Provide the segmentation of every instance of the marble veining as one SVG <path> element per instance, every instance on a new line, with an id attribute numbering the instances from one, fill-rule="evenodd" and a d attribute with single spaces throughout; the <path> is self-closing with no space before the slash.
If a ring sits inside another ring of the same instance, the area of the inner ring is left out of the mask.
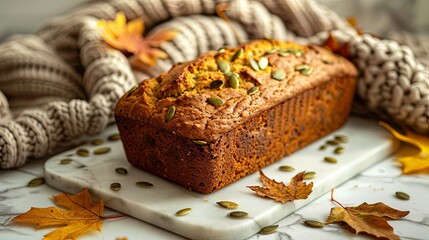
<path id="1" fill-rule="evenodd" d="M 57 161 L 74 150 L 70 150 L 48 161 L 46 171 L 53 160 L 55 169 L 59 174 L 47 173 L 45 178 L 59 183 L 61 190 L 57 190 L 45 184 L 34 188 L 26 187 L 28 181 L 43 174 L 43 161 L 16 170 L 0 171 L 0 239 L 40 239 L 53 228 L 37 230 L 28 226 L 9 222 L 12 217 L 33 207 L 46 207 L 54 205 L 50 196 L 58 194 L 62 191 L 78 192 L 82 186 L 89 184 L 94 195 L 102 196 L 110 206 L 124 205 L 122 212 L 136 211 L 145 212 L 149 218 L 155 218 L 154 224 L 169 224 L 173 230 L 182 228 L 195 230 L 202 236 L 207 229 L 190 227 L 186 225 L 189 219 L 173 217 L 171 213 L 191 204 L 194 209 L 191 216 L 205 222 L 208 214 L 213 218 L 225 218 L 226 211 L 212 211 L 218 199 L 235 201 L 241 204 L 240 210 L 248 211 L 253 217 L 248 221 L 226 221 L 233 227 L 240 227 L 240 224 L 249 224 L 251 229 L 259 229 L 263 226 L 271 224 L 276 212 L 292 212 L 274 224 L 280 225 L 278 231 L 268 235 L 257 234 L 248 238 L 249 240 L 306 239 L 374 239 L 366 235 L 356 235 L 335 224 L 328 225 L 321 229 L 310 228 L 301 223 L 306 219 L 315 219 L 323 222 L 327 217 L 331 208 L 336 206 L 330 199 L 330 193 L 324 193 L 330 189 L 321 187 L 327 184 L 335 185 L 335 198 L 346 206 L 354 206 L 366 202 L 371 203 L 382 202 L 401 210 L 409 210 L 410 214 L 403 219 L 389 222 L 402 239 L 429 239 L 429 207 L 427 203 L 429 188 L 429 175 L 402 175 L 397 163 L 391 160 L 395 157 L 378 156 L 382 161 L 375 160 L 369 169 L 358 168 L 359 175 L 351 179 L 334 173 L 333 179 L 323 181 L 323 167 L 315 169 L 318 173 L 315 179 L 315 189 L 319 196 L 312 201 L 283 205 L 270 200 L 257 197 L 247 190 L 245 186 L 251 184 L 259 184 L 257 175 L 246 178 L 243 182 L 239 181 L 237 186 L 231 186 L 212 195 L 204 195 L 189 192 L 181 187 L 175 186 L 150 174 L 143 174 L 124 161 L 119 165 L 111 163 L 106 159 L 90 158 L 66 165 L 59 166 Z M 80 239 L 114 239 L 124 237 L 130 239 L 170 239 L 177 240 L 185 238 L 132 217 L 127 216 L 116 220 L 104 220 L 102 233 L 93 231 L 84 235 Z M 153 189 L 138 189 L 140 200 L 131 201 L 126 197 L 134 192 L 136 188 L 122 189 L 113 195 L 108 187 L 111 181 L 123 181 L 129 178 L 156 183 Z M 270 177 L 287 182 L 289 178 L 300 170 L 308 168 L 308 164 L 304 166 L 297 165 L 297 171 L 290 175 L 284 176 L 275 171 L 280 164 L 276 164 L 263 170 Z M 295 164 L 301 158 L 311 156 L 307 152 L 318 148 L 319 143 L 309 146 L 310 150 L 304 150 L 292 155 L 288 165 Z M 128 176 L 120 176 L 109 173 L 109 169 L 120 166 L 129 170 Z M 159 201 L 149 206 L 152 210 L 138 210 L 142 201 L 155 198 Z M 399 200 L 393 195 L 397 190 L 407 192 L 412 198 L 408 201 Z M 416 150 L 409 147 L 402 146 L 397 155 L 406 154 Z M 359 146 L 364 149 L 355 155 L 350 152 L 345 159 L 353 159 L 364 152 L 369 146 Z M 393 148 L 390 134 L 382 135 L 389 148 Z M 107 207 L 106 215 L 121 214 Z M 66 181 L 71 173 L 80 177 L 70 181 Z M 265 211 L 257 211 L 261 204 L 269 216 L 263 216 Z M 76 167 L 83 164 L 78 174 L 74 173 Z M 216 221 L 208 221 L 208 225 L 216 224 Z M 345 146 L 351 151 L 352 143 Z M 347 180 L 342 184 L 332 182 Z M 163 189 L 167 188 L 170 192 L 169 196 Z M 351 135 L 352 141 L 358 137 Z M 97 146 L 87 146 L 92 150 Z M 363 131 L 357 129 L 353 134 Z M 210 232 L 217 231 L 215 226 Z"/>

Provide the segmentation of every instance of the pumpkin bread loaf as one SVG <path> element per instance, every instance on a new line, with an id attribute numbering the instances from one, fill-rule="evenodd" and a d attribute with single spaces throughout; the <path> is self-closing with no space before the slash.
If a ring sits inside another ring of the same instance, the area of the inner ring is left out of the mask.
<path id="1" fill-rule="evenodd" d="M 295 43 L 270 40 L 259 40 L 236 47 L 207 53 L 192 61 L 175 65 L 170 71 L 155 78 L 143 81 L 123 96 L 116 107 L 115 116 L 127 158 L 132 165 L 170 180 L 192 190 L 204 193 L 210 193 L 230 184 L 274 162 L 337 129 L 346 121 L 350 110 L 356 83 L 356 70 L 350 62 L 333 54 L 329 50 L 316 46 L 303 46 Z"/>

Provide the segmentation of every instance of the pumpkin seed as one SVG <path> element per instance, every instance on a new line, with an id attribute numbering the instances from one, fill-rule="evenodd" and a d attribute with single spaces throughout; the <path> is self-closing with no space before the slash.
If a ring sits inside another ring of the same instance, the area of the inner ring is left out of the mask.
<path id="1" fill-rule="evenodd" d="M 325 150 L 327 147 L 327 145 L 323 145 L 319 147 L 319 150 Z"/>
<path id="2" fill-rule="evenodd" d="M 223 81 L 221 80 L 215 80 L 210 83 L 210 88 L 212 89 L 216 89 L 222 86 L 223 85 Z"/>
<path id="3" fill-rule="evenodd" d="M 202 140 L 192 140 L 192 142 L 198 145 L 207 145 L 207 142 Z"/>
<path id="4" fill-rule="evenodd" d="M 302 71 L 311 67 L 305 64 L 301 64 L 303 65 L 299 65 L 295 66 L 294 70 L 295 69 L 297 71 Z"/>
<path id="5" fill-rule="evenodd" d="M 165 122 L 168 122 L 172 120 L 175 114 L 176 108 L 175 106 L 170 106 L 167 111 L 165 115 Z"/>
<path id="6" fill-rule="evenodd" d="M 229 84 L 231 88 L 236 89 L 238 88 L 239 84 L 239 79 L 238 74 L 232 74 L 229 78 Z"/>
<path id="7" fill-rule="evenodd" d="M 258 62 L 259 67 L 262 71 L 263 70 L 268 66 L 269 62 L 268 63 L 268 58 L 264 57 L 261 57 Z"/>
<path id="8" fill-rule="evenodd" d="M 282 57 L 286 57 L 290 55 L 290 53 L 286 52 L 281 52 L 277 54 Z"/>
<path id="9" fill-rule="evenodd" d="M 109 136 L 108 135 L 108 140 L 111 141 L 115 141 L 120 140 L 120 136 L 119 133 L 114 133 L 116 134 L 113 134 Z"/>
<path id="10" fill-rule="evenodd" d="M 234 52 L 236 53 L 232 56 L 231 61 L 234 61 L 239 58 L 242 54 L 244 50 L 242 49 L 244 48 L 239 48 L 241 49 L 237 50 L 237 52 Z"/>
<path id="11" fill-rule="evenodd" d="M 103 144 L 105 142 L 103 140 L 99 139 L 95 139 L 91 141 L 91 144 L 95 146 L 98 146 Z"/>
<path id="12" fill-rule="evenodd" d="M 220 201 L 216 203 L 218 204 L 218 205 L 224 208 L 230 209 L 234 209 L 239 208 L 239 204 L 229 201 Z"/>
<path id="13" fill-rule="evenodd" d="M 262 228 L 259 232 L 261 234 L 269 234 L 273 233 L 277 231 L 279 225 L 270 225 L 272 226 L 267 226 Z"/>
<path id="14" fill-rule="evenodd" d="M 229 78 L 233 73 L 231 72 L 228 72 L 224 73 L 225 76 Z"/>
<path id="15" fill-rule="evenodd" d="M 221 53 L 225 52 L 225 48 L 220 48 L 216 51 L 219 53 Z"/>
<path id="16" fill-rule="evenodd" d="M 279 170 L 282 171 L 286 172 L 290 172 L 295 170 L 296 169 L 292 167 L 287 165 L 283 165 L 279 167 Z"/>
<path id="17" fill-rule="evenodd" d="M 93 153 L 97 155 L 105 154 L 106 153 L 110 152 L 111 149 L 107 147 L 102 147 L 104 148 L 99 148 L 95 150 L 94 151 Z"/>
<path id="18" fill-rule="evenodd" d="M 27 187 L 37 187 L 45 183 L 45 179 L 42 177 L 37 177 L 39 178 L 35 178 L 29 181 L 27 185 Z"/>
<path id="19" fill-rule="evenodd" d="M 72 162 L 73 160 L 69 158 L 64 159 L 60 160 L 60 164 L 68 164 Z"/>
<path id="20" fill-rule="evenodd" d="M 304 222 L 307 226 L 315 228 L 323 228 L 325 224 L 319 221 L 315 220 L 305 220 Z"/>
<path id="21" fill-rule="evenodd" d="M 402 200 L 409 200 L 410 198 L 410 197 L 407 193 L 401 192 L 400 193 L 399 191 L 395 193 L 396 197 Z"/>
<path id="22" fill-rule="evenodd" d="M 136 181 L 136 186 L 140 187 L 141 188 L 148 188 L 153 187 L 153 184 L 149 182 L 141 181 L 137 182 Z"/>
<path id="23" fill-rule="evenodd" d="M 115 191 L 119 191 L 121 188 L 121 184 L 117 182 L 115 182 L 110 185 L 111 190 Z"/>
<path id="24" fill-rule="evenodd" d="M 219 69 L 220 69 L 221 72 L 226 73 L 230 71 L 230 65 L 224 60 L 219 60 L 217 64 Z"/>
<path id="25" fill-rule="evenodd" d="M 330 145 L 336 146 L 340 144 L 340 142 L 335 140 L 330 140 L 326 142 L 329 146 Z"/>
<path id="26" fill-rule="evenodd" d="M 121 175 L 127 175 L 128 173 L 127 169 L 120 167 L 118 168 L 117 169 L 116 167 L 115 172 Z"/>
<path id="27" fill-rule="evenodd" d="M 78 156 L 87 157 L 89 155 L 89 151 L 86 149 L 85 149 L 81 148 L 83 149 L 78 149 L 76 152 L 76 153 Z"/>
<path id="28" fill-rule="evenodd" d="M 208 98 L 207 101 L 209 103 L 214 106 L 219 106 L 224 104 L 224 100 L 220 99 L 222 98 L 214 97 L 210 97 L 212 98 Z"/>
<path id="29" fill-rule="evenodd" d="M 316 172 L 312 171 L 308 172 L 305 172 L 303 178 L 303 179 L 307 180 L 308 179 L 312 179 L 316 176 Z"/>
<path id="30" fill-rule="evenodd" d="M 344 151 L 345 150 L 344 147 L 337 147 L 336 149 L 335 147 L 334 153 L 337 154 L 342 154 Z"/>
<path id="31" fill-rule="evenodd" d="M 313 71 L 313 69 L 312 68 L 308 68 L 301 71 L 301 73 L 302 75 L 307 76 L 311 75 Z"/>
<path id="32" fill-rule="evenodd" d="M 182 216 L 186 215 L 190 213 L 192 209 L 190 208 L 185 208 L 183 209 L 182 209 L 176 212 L 176 216 Z"/>
<path id="33" fill-rule="evenodd" d="M 282 70 L 277 70 L 273 72 L 272 76 L 275 80 L 282 81 L 286 78 L 286 73 Z"/>
<path id="34" fill-rule="evenodd" d="M 332 64 L 333 62 L 331 60 L 324 58 L 323 57 L 322 62 L 325 64 Z"/>
<path id="35" fill-rule="evenodd" d="M 135 91 L 138 87 L 138 85 L 137 85 L 133 87 L 128 91 L 127 96 L 128 97 L 130 97 Z"/>
<path id="36" fill-rule="evenodd" d="M 229 217 L 236 218 L 244 218 L 248 216 L 248 213 L 243 211 L 232 211 L 234 212 L 230 212 L 228 215 Z"/>
<path id="37" fill-rule="evenodd" d="M 298 57 L 302 56 L 303 52 L 303 50 L 288 48 L 290 49 L 283 50 L 284 53 L 291 53 Z"/>
<path id="38" fill-rule="evenodd" d="M 254 71 L 259 71 L 260 69 L 258 63 L 252 58 L 250 59 L 249 60 L 250 65 Z"/>
<path id="39" fill-rule="evenodd" d="M 336 137 L 335 135 L 335 140 L 340 142 L 343 143 L 347 143 L 349 140 L 350 139 L 346 136 L 342 135 L 337 135 Z"/>
<path id="40" fill-rule="evenodd" d="M 247 91 L 248 95 L 252 95 L 256 94 L 259 90 L 259 87 L 255 86 L 251 88 Z"/>
<path id="41" fill-rule="evenodd" d="M 325 157 L 324 160 L 325 162 L 332 163 L 337 163 L 337 159 L 336 159 L 332 157 Z"/>

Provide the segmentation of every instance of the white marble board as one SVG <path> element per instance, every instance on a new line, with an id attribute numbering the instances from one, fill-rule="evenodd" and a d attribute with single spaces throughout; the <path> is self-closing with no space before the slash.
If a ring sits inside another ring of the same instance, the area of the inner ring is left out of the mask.
<path id="1" fill-rule="evenodd" d="M 259 197 L 246 187 L 252 185 L 261 185 L 258 173 L 254 173 L 219 191 L 208 195 L 191 192 L 178 185 L 133 167 L 127 161 L 120 141 L 107 141 L 108 136 L 118 131 L 114 125 L 103 133 L 92 138 L 106 140 L 102 146 L 84 145 L 91 153 L 88 157 L 81 157 L 75 154 L 77 149 L 70 150 L 49 159 L 44 166 L 46 182 L 53 187 L 68 192 L 75 193 L 81 191 L 84 187 L 89 188 L 92 194 L 104 200 L 106 206 L 181 235 L 193 239 L 242 239 L 252 236 L 263 227 L 274 223 L 321 196 L 332 188 L 339 185 L 390 154 L 397 148 L 398 144 L 393 140 L 388 132 L 374 122 L 357 118 L 351 118 L 342 128 L 299 151 L 263 169 L 264 173 L 271 178 L 288 183 L 293 176 L 301 171 L 314 171 L 318 174 L 314 179 L 308 180 L 314 183 L 313 191 L 307 200 L 298 200 L 291 203 L 282 204 L 269 199 Z M 347 150 L 340 155 L 333 154 L 333 147 L 320 152 L 319 147 L 338 134 L 349 136 L 350 142 L 341 145 Z M 232 201 L 241 204 L 238 210 L 248 212 L 250 217 L 243 219 L 232 219 L 226 216 L 231 210 L 223 209 L 215 203 L 223 200 Z M 108 147 L 112 149 L 109 153 L 101 155 L 92 154 L 94 150 L 101 147 Z M 174 214 L 179 210 L 188 207 L 192 208 L 192 212 L 188 215 L 179 217 Z M 146 181 L 154 184 L 153 188 L 139 188 L 134 184 L 139 181 Z M 289 165 L 295 168 L 295 172 L 282 172 L 277 169 L 282 165 Z M 331 164 L 323 161 L 323 156 L 332 156 L 338 159 L 338 164 Z M 110 190 L 110 184 L 114 182 L 121 182 L 122 188 L 117 192 Z M 117 167 L 125 167 L 128 171 L 128 175 L 121 175 L 114 172 Z M 74 159 L 70 164 L 60 164 L 61 160 L 67 158 Z"/>

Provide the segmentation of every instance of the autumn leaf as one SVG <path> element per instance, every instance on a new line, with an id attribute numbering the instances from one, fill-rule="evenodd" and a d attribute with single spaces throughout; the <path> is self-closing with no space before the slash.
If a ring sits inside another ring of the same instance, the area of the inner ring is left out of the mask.
<path id="1" fill-rule="evenodd" d="M 145 38 L 143 37 L 144 27 L 144 21 L 141 19 L 136 19 L 132 20 L 127 23 L 126 17 L 124 13 L 121 12 L 117 13 L 114 21 L 98 20 L 98 27 L 101 35 L 105 42 L 114 48 L 134 54 L 133 61 L 140 61 L 143 65 L 154 66 L 158 58 L 168 58 L 167 54 L 159 48 L 163 42 L 172 40 L 178 32 L 175 30 L 163 30 Z"/>
<path id="2" fill-rule="evenodd" d="M 322 45 L 328 48 L 333 52 L 340 55 L 345 58 L 349 58 L 350 54 L 348 48 L 349 48 L 349 44 L 348 42 L 344 43 L 341 43 L 333 36 L 331 30 L 328 34 L 328 37 Z"/>
<path id="3" fill-rule="evenodd" d="M 393 232 L 393 228 L 388 224 L 387 220 L 397 220 L 407 215 L 410 211 L 400 211 L 390 207 L 381 202 L 373 204 L 364 203 L 356 207 L 345 207 L 333 198 L 333 189 L 331 192 L 331 200 L 342 207 L 335 207 L 331 209 L 330 214 L 325 223 L 326 224 L 341 222 L 345 222 L 349 226 L 356 231 L 356 235 L 362 232 L 381 238 L 385 238 L 395 240 L 401 239 Z"/>
<path id="4" fill-rule="evenodd" d="M 311 182 L 307 184 L 303 182 L 304 172 L 299 173 L 291 179 L 289 185 L 286 185 L 282 182 L 278 182 L 265 176 L 263 172 L 259 170 L 260 174 L 260 178 L 262 182 L 265 187 L 255 186 L 247 186 L 252 190 L 256 192 L 259 195 L 263 197 L 267 197 L 279 202 L 285 203 L 291 201 L 299 199 L 306 199 L 310 195 L 312 191 L 313 183 Z"/>
<path id="5" fill-rule="evenodd" d="M 82 234 L 92 230 L 96 230 L 101 231 L 101 226 L 104 219 L 103 212 L 104 204 L 102 200 L 94 204 L 87 188 L 80 192 L 74 195 L 63 193 L 53 197 L 56 204 L 69 209 L 68 210 L 55 207 L 41 208 L 32 208 L 27 212 L 17 216 L 13 220 L 18 222 L 22 222 L 36 224 L 38 229 L 44 227 L 48 227 L 66 225 L 45 235 L 44 240 L 74 239 Z"/>
<path id="6" fill-rule="evenodd" d="M 429 137 L 421 135 L 416 134 L 406 128 L 406 136 L 400 133 L 384 122 L 380 121 L 379 124 L 385 128 L 397 139 L 412 145 L 416 147 L 420 150 L 419 153 L 413 155 L 400 157 L 396 158 L 395 161 L 402 163 L 402 170 L 404 174 L 428 173 L 429 169 Z"/>

